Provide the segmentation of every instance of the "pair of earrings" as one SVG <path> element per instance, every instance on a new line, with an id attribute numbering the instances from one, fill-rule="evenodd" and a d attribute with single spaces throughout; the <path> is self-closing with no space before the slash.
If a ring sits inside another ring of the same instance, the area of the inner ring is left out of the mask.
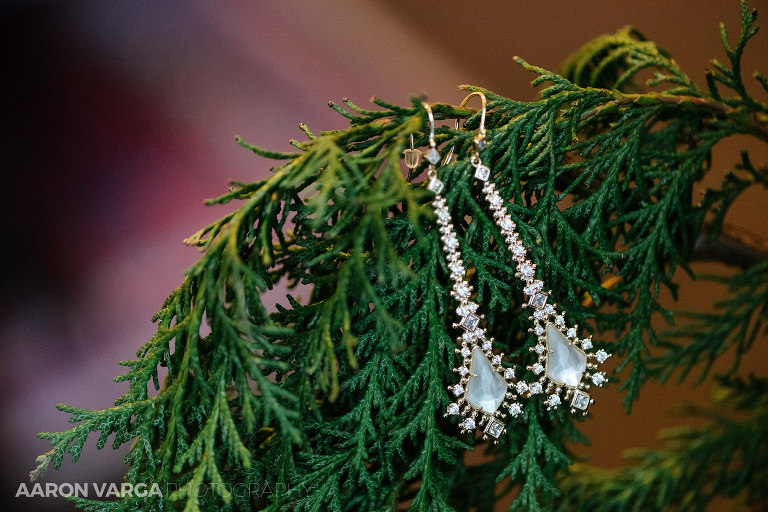
<path id="1" fill-rule="evenodd" d="M 592 386 L 602 386 L 607 380 L 604 372 L 599 372 L 593 359 L 602 364 L 609 356 L 603 349 L 593 352 L 591 338 L 579 339 L 577 326 L 567 326 L 564 315 L 551 300 L 551 291 L 545 291 L 543 282 L 535 277 L 536 265 L 530 260 L 503 199 L 491 180 L 492 172 L 482 161 L 480 154 L 487 146 L 485 125 L 486 99 L 481 92 L 473 92 L 459 105 L 463 108 L 472 97 L 478 96 L 482 103 L 479 130 L 474 138 L 469 160 L 474 170 L 474 177 L 479 185 L 501 235 L 516 266 L 515 276 L 521 281 L 526 302 L 522 307 L 533 310 L 528 319 L 534 324 L 530 329 L 537 337 L 537 344 L 529 350 L 537 354 L 537 362 L 525 368 L 535 376 L 529 380 L 515 380 L 515 368 L 502 365 L 503 354 L 493 354 L 493 339 L 487 336 L 482 324 L 484 316 L 478 312 L 479 305 L 472 300 L 472 287 L 466 278 L 467 270 L 459 249 L 459 243 L 445 199 L 441 195 L 445 184 L 438 179 L 436 167 L 441 158 L 435 142 L 435 125 L 432 111 L 427 103 L 423 103 L 430 124 L 429 147 L 426 152 L 428 189 L 436 195 L 432 203 L 435 210 L 442 248 L 446 258 L 452 284 L 451 294 L 457 303 L 456 311 L 461 320 L 453 326 L 463 329 L 456 352 L 462 357 L 461 365 L 454 369 L 460 376 L 459 382 L 447 387 L 457 400 L 449 404 L 446 415 L 464 416 L 460 426 L 462 433 L 478 428 L 483 430 L 483 437 L 496 439 L 506 431 L 504 420 L 508 415 L 514 418 L 522 414 L 522 408 L 519 399 L 544 394 L 546 407 L 553 410 L 569 400 L 571 412 L 585 412 L 593 401 L 587 390 Z M 404 150 L 406 165 L 412 169 L 417 166 L 421 152 L 413 148 Z M 444 162 L 450 162 L 454 151 L 452 147 Z"/>

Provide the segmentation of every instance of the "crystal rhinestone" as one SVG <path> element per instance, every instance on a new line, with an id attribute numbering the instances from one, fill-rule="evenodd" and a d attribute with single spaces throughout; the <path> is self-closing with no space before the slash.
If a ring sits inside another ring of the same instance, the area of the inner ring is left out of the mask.
<path id="1" fill-rule="evenodd" d="M 524 288 L 524 293 L 529 296 L 535 295 L 538 292 L 543 289 L 543 282 L 539 280 L 535 280 L 528 284 Z"/>
<path id="2" fill-rule="evenodd" d="M 571 345 L 566 337 L 552 324 L 547 324 L 546 329 L 546 336 L 548 348 L 551 353 L 548 358 L 546 370 L 546 376 L 556 383 L 573 387 L 577 386 L 581 380 L 584 372 L 586 370 L 587 358 L 585 353 L 575 345 Z"/>
<path id="3" fill-rule="evenodd" d="M 519 271 L 521 275 L 527 278 L 533 277 L 534 273 L 534 268 L 532 264 L 528 262 L 523 262 L 519 267 Z"/>
<path id="4" fill-rule="evenodd" d="M 574 338 L 577 336 L 577 332 L 575 328 L 572 327 L 567 330 L 567 336 L 570 338 Z"/>
<path id="5" fill-rule="evenodd" d="M 501 362 L 501 357 L 498 355 L 494 355 L 492 358 L 492 364 L 495 365 L 499 365 Z"/>
<path id="6" fill-rule="evenodd" d="M 430 178 L 428 186 L 428 190 L 429 190 L 436 194 L 440 194 L 443 190 L 444 186 L 443 182 L 436 178 Z"/>
<path id="7" fill-rule="evenodd" d="M 564 325 L 564 320 L 563 316 L 560 315 L 555 318 L 555 324 L 560 327 Z"/>
<path id="8" fill-rule="evenodd" d="M 558 406 L 561 402 L 561 401 L 560 397 L 556 394 L 552 394 L 547 397 L 547 402 L 551 407 L 555 407 Z"/>
<path id="9" fill-rule="evenodd" d="M 440 220 L 445 221 L 450 220 L 450 213 L 446 210 L 441 209 L 437 211 L 437 215 Z"/>
<path id="10" fill-rule="evenodd" d="M 592 382 L 596 385 L 600 385 L 607 381 L 603 373 L 594 373 L 592 377 Z"/>
<path id="11" fill-rule="evenodd" d="M 541 344 L 537 344 L 535 347 L 535 351 L 540 355 L 546 352 L 546 348 L 545 346 Z"/>
<path id="12" fill-rule="evenodd" d="M 492 342 L 489 340 L 485 340 L 482 345 L 482 349 L 485 350 L 490 350 L 492 347 Z"/>
<path id="13" fill-rule="evenodd" d="M 541 374 L 544 370 L 544 367 L 539 363 L 535 363 L 532 367 L 532 371 L 537 375 Z"/>
<path id="14" fill-rule="evenodd" d="M 458 282 L 454 284 L 453 288 L 457 295 L 461 297 L 468 297 L 470 292 L 469 286 L 464 282 Z"/>
<path id="15" fill-rule="evenodd" d="M 577 409 L 586 410 L 590 402 L 590 395 L 581 391 L 575 391 L 571 404 L 572 407 Z"/>
<path id="16" fill-rule="evenodd" d="M 471 313 L 465 315 L 459 325 L 464 329 L 468 331 L 475 329 L 479 323 L 480 319 L 479 317 Z"/>
<path id="17" fill-rule="evenodd" d="M 439 152 L 434 148 L 430 148 L 425 154 L 425 158 L 432 164 L 434 165 L 438 163 L 439 162 L 441 157 Z"/>
<path id="18" fill-rule="evenodd" d="M 536 308 L 541 308 L 545 306 L 548 296 L 543 293 L 537 293 L 531 297 L 528 304 Z"/>
<path id="19" fill-rule="evenodd" d="M 500 227 L 505 230 L 511 230 L 515 229 L 516 226 L 514 222 L 509 217 L 505 217 L 500 223 Z"/>
<path id="20" fill-rule="evenodd" d="M 539 382 L 533 382 L 530 386 L 530 390 L 531 394 L 539 394 L 543 392 L 543 387 L 541 383 Z"/>
<path id="21" fill-rule="evenodd" d="M 544 332 L 544 328 L 539 325 L 536 325 L 534 329 L 534 331 L 537 336 L 541 336 Z M 541 353 L 540 351 L 539 353 Z"/>
<path id="22" fill-rule="evenodd" d="M 447 413 L 451 415 L 455 415 L 459 414 L 460 409 L 458 404 L 456 403 L 452 403 L 448 405 Z"/>
<path id="23" fill-rule="evenodd" d="M 464 393 L 464 389 L 462 385 L 461 384 L 457 384 L 453 387 L 453 391 L 456 396 L 460 396 Z"/>
<path id="24" fill-rule="evenodd" d="M 527 383 L 523 381 L 519 381 L 516 385 L 516 390 L 518 394 L 522 394 L 528 391 L 528 387 Z"/>
<path id="25" fill-rule="evenodd" d="M 501 205 L 503 201 L 502 200 L 500 196 L 496 193 L 492 193 L 494 194 L 489 194 L 488 201 L 492 206 L 497 206 Z"/>
<path id="26" fill-rule="evenodd" d="M 526 253 L 526 252 L 525 248 L 521 245 L 515 245 L 515 246 L 511 248 L 512 253 L 515 259 L 519 260 L 524 258 Z"/>
<path id="27" fill-rule="evenodd" d="M 544 308 L 544 310 L 547 315 L 551 315 L 554 314 L 554 306 L 550 304 L 547 304 Z"/>
<path id="28" fill-rule="evenodd" d="M 461 350 L 461 355 L 466 358 L 467 357 L 469 357 L 471 353 L 470 349 L 467 347 L 463 347 Z"/>
<path id="29" fill-rule="evenodd" d="M 476 303 L 470 302 L 466 302 L 468 303 L 458 306 L 456 309 L 457 315 L 464 316 L 468 314 L 473 313 L 477 310 L 478 306 Z"/>
<path id="30" fill-rule="evenodd" d="M 509 379 L 513 379 L 515 375 L 514 369 L 510 368 L 506 368 L 504 373 L 504 377 L 509 380 Z"/>
<path id="31" fill-rule="evenodd" d="M 483 432 L 495 438 L 497 438 L 503 433 L 504 429 L 504 424 L 492 417 L 487 423 Z"/>
<path id="32" fill-rule="evenodd" d="M 547 313 L 542 309 L 537 309 L 533 314 L 534 318 L 541 320 L 545 319 L 547 317 Z"/>
<path id="33" fill-rule="evenodd" d="M 482 151 L 486 148 L 488 143 L 486 139 L 484 134 L 478 134 L 478 135 L 474 137 L 473 141 L 478 151 Z"/>
<path id="34" fill-rule="evenodd" d="M 463 423 L 463 427 L 468 430 L 475 428 L 475 423 L 474 419 L 470 418 L 466 418 Z"/>
<path id="35" fill-rule="evenodd" d="M 514 417 L 519 416 L 517 415 L 521 414 L 522 410 L 521 406 L 517 403 L 513 403 L 509 406 L 508 410 L 510 414 Z"/>
<path id="36" fill-rule="evenodd" d="M 482 181 L 487 181 L 489 177 L 490 173 L 490 169 L 484 165 L 480 165 L 476 168 L 475 173 L 475 178 Z"/>
<path id="37" fill-rule="evenodd" d="M 605 351 L 601 349 L 597 351 L 595 355 L 597 360 L 601 363 L 604 363 L 605 361 L 609 356 L 609 354 Z"/>
<path id="38" fill-rule="evenodd" d="M 463 367 L 460 367 L 458 372 L 461 376 L 465 376 L 469 371 L 467 367 L 465 366 L 461 366 Z"/>
<path id="39" fill-rule="evenodd" d="M 470 369 L 471 375 L 468 382 L 466 398 L 469 403 L 487 413 L 492 414 L 498 409 L 505 397 L 507 385 L 503 378 L 496 372 L 487 358 L 479 348 L 475 347 L 472 352 L 472 357 Z"/>
<path id="40" fill-rule="evenodd" d="M 588 339 L 584 339 L 581 341 L 581 345 L 584 350 L 588 350 L 592 348 L 592 342 Z"/>
<path id="41" fill-rule="evenodd" d="M 447 247 L 454 248 L 458 247 L 459 244 L 456 235 L 452 233 L 448 233 L 450 234 L 443 235 L 441 238 L 444 243 Z"/>

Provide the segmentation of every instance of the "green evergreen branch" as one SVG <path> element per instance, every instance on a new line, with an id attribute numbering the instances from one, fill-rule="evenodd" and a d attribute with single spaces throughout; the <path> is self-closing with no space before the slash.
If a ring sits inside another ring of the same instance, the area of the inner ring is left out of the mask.
<path id="1" fill-rule="evenodd" d="M 764 379 L 753 378 L 749 380 L 733 379 L 721 381 L 722 387 L 718 392 L 716 408 L 706 411 L 694 411 L 710 420 L 703 428 L 684 427 L 664 432 L 666 449 L 659 452 L 637 450 L 627 453 L 634 465 L 614 471 L 600 470 L 584 465 L 575 465 L 560 481 L 561 497 L 552 504 L 552 511 L 617 511 L 654 509 L 704 511 L 714 499 L 720 497 L 737 499 L 741 509 L 762 510 L 768 500 L 768 491 L 764 484 L 767 478 L 768 451 L 765 446 L 768 405 L 767 400 L 768 382 Z"/>
<path id="2" fill-rule="evenodd" d="M 705 378 L 716 360 L 731 349 L 735 348 L 734 359 L 729 373 L 733 374 L 739 367 L 742 358 L 753 345 L 758 335 L 766 333 L 766 318 L 768 318 L 768 262 L 764 261 L 728 279 L 714 276 L 709 278 L 727 285 L 730 297 L 715 304 L 718 311 L 714 313 L 687 313 L 688 322 L 677 330 L 669 332 L 663 345 L 666 351 L 652 363 L 654 370 L 662 381 L 666 380 L 675 372 L 679 372 L 680 380 L 684 379 L 695 366 L 702 364 L 699 383 Z"/>

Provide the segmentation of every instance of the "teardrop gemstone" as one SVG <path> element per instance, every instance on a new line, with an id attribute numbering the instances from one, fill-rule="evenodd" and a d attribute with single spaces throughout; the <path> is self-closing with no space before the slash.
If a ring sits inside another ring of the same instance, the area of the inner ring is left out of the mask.
<path id="1" fill-rule="evenodd" d="M 579 348 L 570 344 L 568 339 L 552 324 L 548 323 L 546 327 L 546 331 L 547 343 L 550 353 L 547 359 L 546 372 L 546 376 L 554 382 L 558 384 L 573 387 L 577 387 L 581 380 L 586 369 L 587 361 L 587 355 Z"/>
<path id="2" fill-rule="evenodd" d="M 492 414 L 497 410 L 504 399 L 507 389 L 507 385 L 505 381 L 499 373 L 497 373 L 483 352 L 476 346 L 472 351 L 472 357 L 470 365 L 470 376 L 467 386 L 466 399 L 473 406 L 480 409 L 484 412 Z"/>

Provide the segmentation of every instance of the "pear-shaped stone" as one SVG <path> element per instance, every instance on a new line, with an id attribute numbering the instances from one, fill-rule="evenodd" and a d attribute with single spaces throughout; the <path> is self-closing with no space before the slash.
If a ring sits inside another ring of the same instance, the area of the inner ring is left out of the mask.
<path id="1" fill-rule="evenodd" d="M 574 387 L 578 386 L 586 369 L 587 361 L 587 356 L 581 349 L 574 345 L 570 344 L 568 339 L 552 324 L 548 323 L 546 327 L 546 332 L 548 349 L 550 353 L 547 360 L 546 371 L 546 376 L 557 384 Z"/>
<path id="2" fill-rule="evenodd" d="M 470 365 L 470 376 L 467 386 L 466 399 L 473 406 L 487 413 L 492 414 L 496 411 L 504 399 L 507 389 L 507 385 L 505 381 L 499 373 L 497 373 L 483 352 L 476 346 L 472 351 L 472 357 Z"/>

